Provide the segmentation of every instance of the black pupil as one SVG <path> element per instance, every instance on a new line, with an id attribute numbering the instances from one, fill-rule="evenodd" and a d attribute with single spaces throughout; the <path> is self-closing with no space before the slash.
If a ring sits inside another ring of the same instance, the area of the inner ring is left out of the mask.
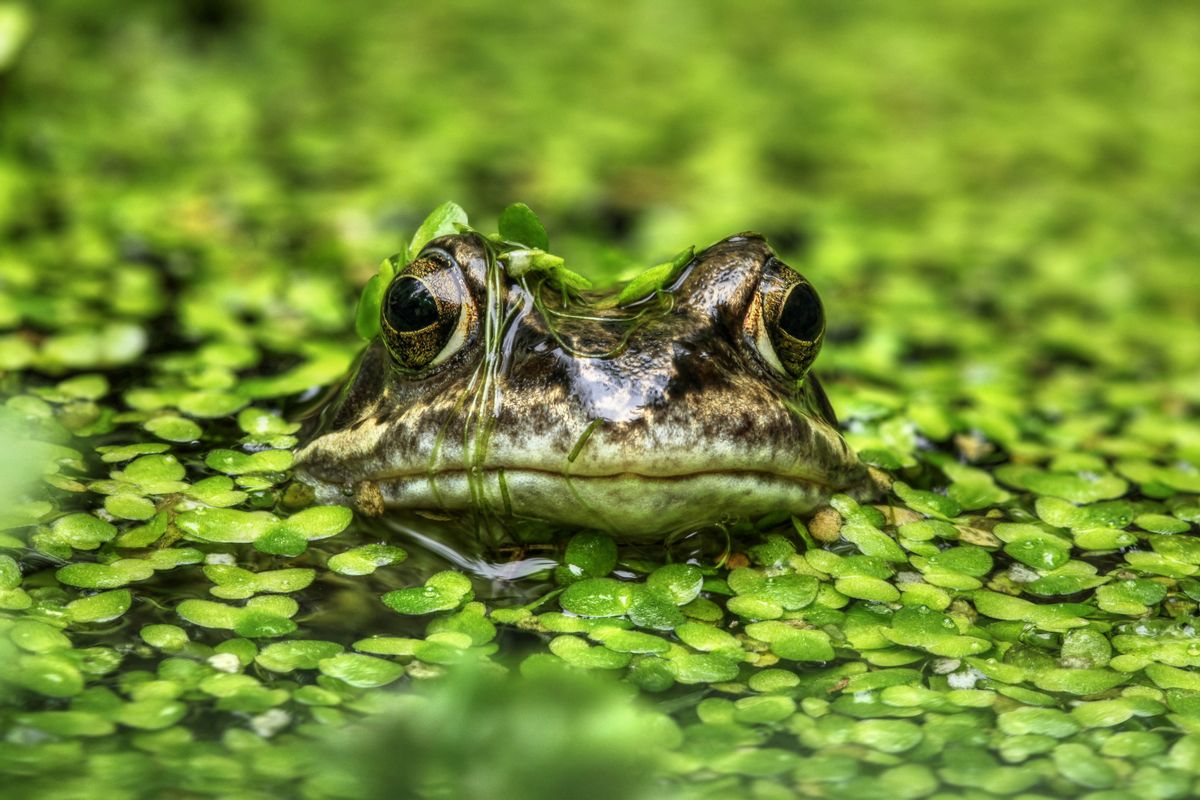
<path id="1" fill-rule="evenodd" d="M 425 285 L 415 277 L 403 276 L 396 280 L 389 290 L 385 306 L 385 313 L 388 324 L 397 332 L 414 332 L 425 328 L 435 323 L 438 318 L 438 311 L 434 297 Z"/>
<path id="2" fill-rule="evenodd" d="M 820 335 L 823 325 L 823 314 L 820 302 L 811 286 L 806 283 L 800 283 L 795 286 L 789 294 L 780 313 L 779 326 L 786 333 L 794 338 L 804 341 L 813 341 Z"/>

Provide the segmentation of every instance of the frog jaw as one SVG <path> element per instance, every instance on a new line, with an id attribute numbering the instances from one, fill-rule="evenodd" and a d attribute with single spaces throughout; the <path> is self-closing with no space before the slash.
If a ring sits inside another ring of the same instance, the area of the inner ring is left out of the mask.
<path id="1" fill-rule="evenodd" d="M 472 451 L 466 429 L 439 425 L 443 437 L 434 458 L 428 445 L 437 421 L 415 411 L 411 425 L 367 421 L 348 432 L 334 432 L 316 440 L 298 454 L 302 479 L 316 487 L 322 502 L 341 502 L 366 494 L 378 508 L 481 514 L 490 518 L 538 519 L 568 529 L 600 529 L 623 539 L 645 539 L 716 523 L 755 518 L 769 512 L 808 513 L 837 490 L 865 497 L 865 471 L 833 427 L 820 418 L 798 415 L 796 411 L 755 417 L 741 441 L 732 436 L 740 422 L 716 436 L 715 422 L 692 417 L 643 426 L 588 423 L 581 419 L 569 425 L 555 413 L 539 420 L 530 408 L 517 411 L 531 432 L 521 436 L 502 424 L 489 440 L 485 452 Z"/>

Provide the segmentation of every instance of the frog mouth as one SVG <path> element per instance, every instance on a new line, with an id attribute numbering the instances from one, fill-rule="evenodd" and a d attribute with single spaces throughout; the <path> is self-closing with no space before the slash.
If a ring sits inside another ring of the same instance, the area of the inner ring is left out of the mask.
<path id="1" fill-rule="evenodd" d="M 507 517 L 536 519 L 568 528 L 585 528 L 605 531 L 624 539 L 643 539 L 709 524 L 761 517 L 772 512 L 807 513 L 825 501 L 834 490 L 845 490 L 861 495 L 866 487 L 856 487 L 850 476 L 816 470 L 791 474 L 743 468 L 713 469 L 661 474 L 627 471 L 604 474 L 571 474 L 536 467 L 491 467 L 475 471 L 451 468 L 437 471 L 388 471 L 370 475 L 355 484 L 356 496 L 365 484 L 385 508 L 441 512 L 482 512 Z M 345 502 L 344 489 L 319 482 L 318 495 L 330 502 Z"/>
<path id="2" fill-rule="evenodd" d="M 573 472 L 525 466 L 514 467 L 490 466 L 476 470 L 450 467 L 442 469 L 418 471 L 389 471 L 367 477 L 363 479 L 378 484 L 416 480 L 438 481 L 474 475 L 494 476 L 500 481 L 512 476 L 542 476 L 567 483 L 597 480 L 604 481 L 620 481 L 629 480 L 647 483 L 668 482 L 681 482 L 706 477 L 727 476 L 790 481 L 828 489 L 838 488 L 838 482 L 829 476 L 811 474 L 785 473 L 769 470 L 737 467 L 704 469 L 669 473 L 642 472 L 631 470 L 604 473 L 600 472 Z"/>

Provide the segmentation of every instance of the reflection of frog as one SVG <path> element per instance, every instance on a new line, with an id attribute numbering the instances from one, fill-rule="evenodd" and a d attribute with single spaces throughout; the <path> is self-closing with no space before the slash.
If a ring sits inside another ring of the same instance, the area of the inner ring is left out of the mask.
<path id="1" fill-rule="evenodd" d="M 476 234 L 437 238 L 394 278 L 383 298 L 380 336 L 367 347 L 346 387 L 323 411 L 320 427 L 298 454 L 299 473 L 326 502 L 350 502 L 366 513 L 380 513 L 384 507 L 447 512 L 470 511 L 492 520 L 537 519 L 557 525 L 605 530 L 625 539 L 664 536 L 714 522 L 757 517 L 772 511 L 808 512 L 834 490 L 865 491 L 866 472 L 835 429 L 834 415 L 816 378 L 807 373 L 825 334 L 821 303 L 808 281 L 778 260 L 762 238 L 752 233 L 731 237 L 698 254 L 664 290 L 623 308 L 599 296 L 568 300 L 533 274 L 513 280 Z"/>

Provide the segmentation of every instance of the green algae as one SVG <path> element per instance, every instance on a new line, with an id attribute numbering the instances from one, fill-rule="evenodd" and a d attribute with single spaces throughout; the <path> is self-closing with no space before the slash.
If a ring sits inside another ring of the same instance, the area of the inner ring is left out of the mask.
<path id="1" fill-rule="evenodd" d="M 624 133 L 560 106 L 562 71 L 542 9 L 510 7 L 504 37 L 495 21 L 454 32 L 422 8 L 330 18 L 306 55 L 235 18 L 219 36 L 177 11 L 133 4 L 129 28 L 110 26 L 99 11 L 0 4 L 0 240 L 0 444 L 0 770 L 13 797 L 263 796 L 352 797 L 418 793 L 552 796 L 565 777 L 579 796 L 1188 798 L 1200 788 L 1200 580 L 1200 400 L 1195 230 L 1182 186 L 1195 169 L 1195 20 L 1185 9 L 1114 3 L 1110 14 L 1018 4 L 1009 12 L 935 4 L 936 16 L 910 9 L 670 10 L 668 28 L 647 16 L 625 42 L 596 14 L 570 17 L 594 42 L 572 47 L 574 69 L 603 43 L 618 69 L 587 69 L 590 97 L 622 97 Z M 814 518 L 731 526 L 716 548 L 683 543 L 647 552 L 589 532 L 564 539 L 524 579 L 493 584 L 337 507 L 315 506 L 289 481 L 298 410 L 346 370 L 370 324 L 384 284 L 363 267 L 468 224 L 461 207 L 448 203 L 420 222 L 448 193 L 497 218 L 510 267 L 569 290 L 618 277 L 632 279 L 618 299 L 631 305 L 665 291 L 695 244 L 756 226 L 815 281 L 830 309 L 830 342 L 818 365 L 852 446 L 896 481 L 876 506 L 836 498 Z M 416 76 L 437 62 L 444 81 L 341 68 L 361 52 Z M 289 31 L 311 6 L 260 5 L 254 13 Z M 454 97 L 492 70 L 506 89 L 472 103 Z M 498 121 L 490 147 L 462 134 L 485 115 Z M 101 68 L 82 73 L 67 54 L 94 47 Z M 562 672 L 605 675 L 602 684 L 563 688 Z M 410 32 L 465 37 L 468 48 Z"/>

